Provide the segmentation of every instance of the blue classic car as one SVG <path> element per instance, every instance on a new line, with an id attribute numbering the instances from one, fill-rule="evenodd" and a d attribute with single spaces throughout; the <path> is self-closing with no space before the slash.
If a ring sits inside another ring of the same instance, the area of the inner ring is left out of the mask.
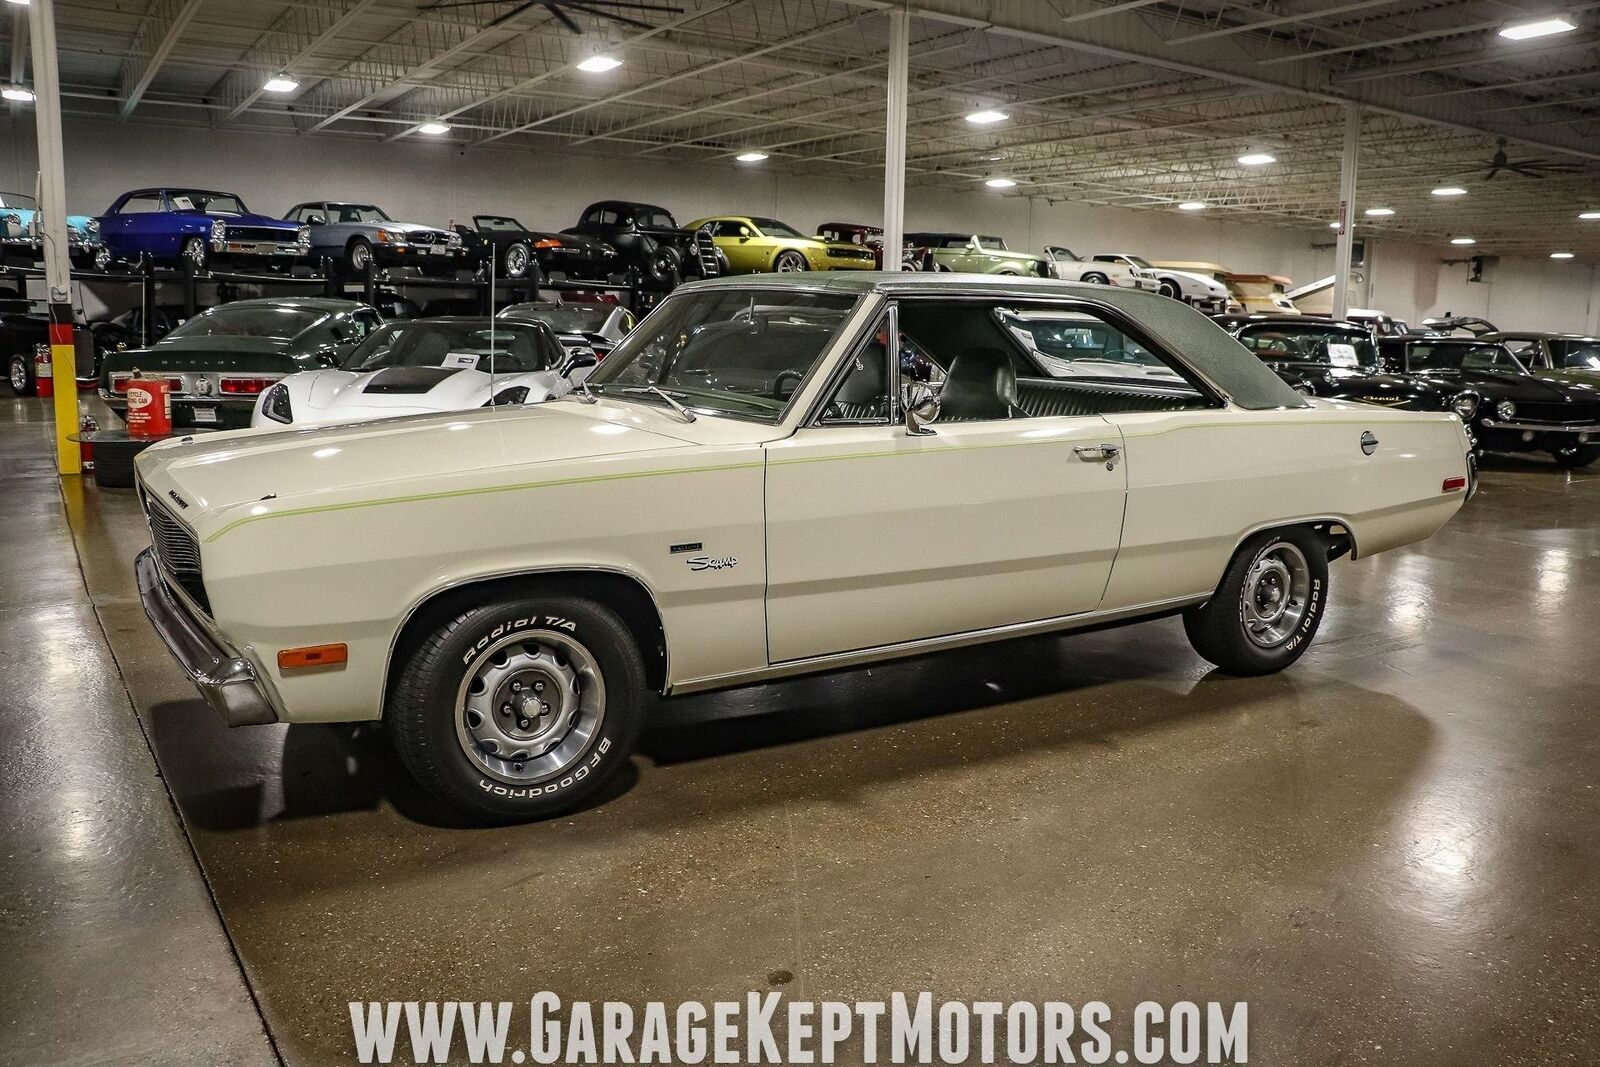
<path id="1" fill-rule="evenodd" d="M 25 259 L 30 263 L 41 258 L 43 218 L 33 197 L 18 193 L 0 192 L 0 254 L 7 258 Z M 100 246 L 98 221 L 88 216 L 67 215 L 69 257 L 77 265 L 91 264 Z"/>
<path id="2" fill-rule="evenodd" d="M 241 198 L 231 193 L 172 187 L 135 190 L 122 194 L 98 220 L 103 247 L 100 266 L 115 261 L 136 262 L 144 255 L 157 262 L 172 264 L 190 261 L 197 271 L 205 271 L 213 261 L 229 260 L 248 267 L 274 263 L 289 264 L 306 259 L 310 249 L 309 227 L 291 221 L 250 213 Z"/>

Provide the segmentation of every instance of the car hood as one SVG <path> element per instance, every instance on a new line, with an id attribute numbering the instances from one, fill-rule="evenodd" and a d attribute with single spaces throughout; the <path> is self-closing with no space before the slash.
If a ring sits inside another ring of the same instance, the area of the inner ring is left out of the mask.
<path id="1" fill-rule="evenodd" d="M 291 391 L 291 401 L 296 425 L 321 424 L 396 415 L 454 411 L 481 407 L 497 392 L 521 386 L 537 391 L 542 398 L 547 391 L 563 392 L 563 382 L 554 371 L 490 374 L 470 368 L 391 367 L 372 371 L 318 370 L 294 375 L 284 381 Z"/>
<path id="2" fill-rule="evenodd" d="M 1565 383 L 1527 375 L 1486 370 L 1463 370 L 1454 375 L 1435 374 L 1423 375 L 1433 380 L 1443 380 L 1450 377 L 1487 396 L 1507 399 L 1559 403 L 1594 403 L 1600 400 L 1600 392 L 1571 383 Z"/>
<path id="3" fill-rule="evenodd" d="M 1151 273 L 1182 278 L 1203 286 L 1209 291 L 1217 295 L 1230 295 L 1226 286 L 1212 278 L 1195 272 L 1162 268 L 1152 268 Z"/>
<path id="4" fill-rule="evenodd" d="M 178 212 L 177 214 L 198 215 L 223 221 L 227 226 L 242 226 L 280 229 L 289 233 L 297 232 L 301 223 L 252 213 L 238 214 L 240 215 L 200 212 Z"/>
<path id="5" fill-rule="evenodd" d="M 243 518 L 288 508 L 331 507 L 393 494 L 398 486 L 447 486 L 465 491 L 540 478 L 536 470 L 556 464 L 592 463 L 639 452 L 687 447 L 688 443 L 607 406 L 557 402 L 523 407 L 503 407 L 386 419 L 303 430 L 242 430 L 171 439 L 143 451 L 137 461 L 139 476 L 151 494 L 165 499 L 172 491 L 188 505 L 179 514 L 204 540 L 222 527 Z"/>

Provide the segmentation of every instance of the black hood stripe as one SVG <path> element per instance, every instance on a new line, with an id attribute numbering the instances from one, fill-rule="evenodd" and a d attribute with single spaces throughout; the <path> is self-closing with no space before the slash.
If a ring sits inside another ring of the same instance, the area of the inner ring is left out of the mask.
<path id="1" fill-rule="evenodd" d="M 405 367 L 389 367 L 378 371 L 363 387 L 362 392 L 374 394 L 424 394 L 429 392 L 447 379 L 460 372 L 463 368 Z"/>

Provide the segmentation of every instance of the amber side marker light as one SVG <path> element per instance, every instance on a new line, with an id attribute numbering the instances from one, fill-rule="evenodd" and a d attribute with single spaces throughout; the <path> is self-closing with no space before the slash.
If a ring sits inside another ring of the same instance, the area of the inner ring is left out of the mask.
<path id="1" fill-rule="evenodd" d="M 282 650 L 278 653 L 277 660 L 280 670 L 286 670 L 342 664 L 347 661 L 347 645 L 343 643 L 336 643 Z"/>
<path id="2" fill-rule="evenodd" d="M 1449 493 L 1465 489 L 1467 482 L 1467 478 L 1460 476 L 1443 479 L 1441 493 Z M 343 646 L 334 646 L 342 649 Z"/>

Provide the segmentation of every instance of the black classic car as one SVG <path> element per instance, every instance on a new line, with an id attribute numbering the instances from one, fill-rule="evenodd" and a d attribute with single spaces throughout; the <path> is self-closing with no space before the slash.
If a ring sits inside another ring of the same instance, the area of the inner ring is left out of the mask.
<path id="1" fill-rule="evenodd" d="M 481 270 L 485 270 L 492 258 L 497 277 L 520 278 L 532 276 L 536 267 L 541 277 L 607 281 L 615 269 L 616 251 L 605 242 L 577 234 L 558 234 L 530 231 L 514 217 L 497 215 L 474 215 L 471 227 L 456 225 L 456 231 Z"/>
<path id="2" fill-rule="evenodd" d="M 186 316 L 182 304 L 158 304 L 148 308 L 137 306 L 116 316 L 90 321 L 89 326 L 97 348 L 102 352 L 106 352 L 148 345 L 159 340 L 185 320 Z"/>
<path id="3" fill-rule="evenodd" d="M 1585 466 L 1600 457 L 1600 390 L 1535 378 L 1502 344 L 1469 338 L 1410 336 L 1373 340 L 1366 327 L 1350 323 L 1289 317 L 1247 321 L 1234 330 L 1236 338 L 1296 389 L 1309 395 L 1355 400 L 1414 410 L 1454 410 L 1467 424 L 1479 452 L 1549 452 L 1562 467 Z"/>
<path id="4" fill-rule="evenodd" d="M 49 316 L 47 303 L 10 295 L 0 296 L 0 359 L 6 366 L 8 383 L 17 396 L 32 396 L 36 391 L 36 357 L 42 354 L 49 358 Z M 80 324 L 75 327 L 76 366 L 83 369 L 79 376 L 87 380 L 98 373 L 99 355 L 88 327 Z"/>
<path id="5" fill-rule="evenodd" d="M 624 201 L 603 201 L 591 205 L 584 210 L 577 225 L 566 230 L 562 234 L 580 235 L 605 242 L 617 251 L 617 271 L 636 273 L 640 280 L 656 288 L 670 289 L 685 277 L 712 277 L 720 273 L 716 251 L 709 235 L 681 228 L 668 210 L 655 205 Z"/>
<path id="6" fill-rule="evenodd" d="M 248 427 L 258 395 L 289 373 L 334 366 L 383 322 L 375 309 L 355 301 L 313 297 L 282 297 L 236 301 L 215 307 L 183 323 L 149 347 L 108 353 L 100 374 L 100 397 L 118 415 L 125 418 L 129 385 L 133 372 L 166 379 L 171 389 L 171 414 L 174 427 Z"/>

